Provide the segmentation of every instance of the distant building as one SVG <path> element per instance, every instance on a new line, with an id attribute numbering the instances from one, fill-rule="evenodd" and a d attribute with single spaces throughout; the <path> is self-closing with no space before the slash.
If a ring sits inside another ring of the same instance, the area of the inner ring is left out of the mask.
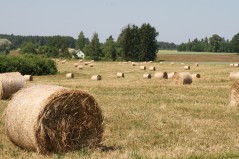
<path id="1" fill-rule="evenodd" d="M 76 50 L 75 53 L 78 58 L 84 59 L 85 58 L 85 54 L 80 50 Z"/>

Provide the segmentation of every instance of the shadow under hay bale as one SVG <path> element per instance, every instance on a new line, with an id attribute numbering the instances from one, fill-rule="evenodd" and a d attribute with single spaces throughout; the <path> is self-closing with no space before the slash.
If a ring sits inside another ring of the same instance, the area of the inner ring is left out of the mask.
<path id="1" fill-rule="evenodd" d="M 103 78 L 99 75 L 93 75 L 91 78 L 91 80 L 101 80 Z"/>
<path id="2" fill-rule="evenodd" d="M 230 72 L 229 77 L 230 80 L 239 80 L 239 72 Z"/>
<path id="3" fill-rule="evenodd" d="M 124 73 L 118 72 L 117 74 L 117 78 L 124 78 Z"/>
<path id="4" fill-rule="evenodd" d="M 235 107 L 239 107 L 239 81 L 236 81 L 231 85 L 229 99 L 230 101 L 229 106 Z"/>
<path id="5" fill-rule="evenodd" d="M 156 73 L 155 74 L 155 78 L 160 79 L 168 79 L 168 75 L 167 72 L 158 72 Z"/>
<path id="6" fill-rule="evenodd" d="M 0 99 L 6 99 L 10 97 L 15 93 L 24 87 L 26 83 L 25 78 L 18 72 L 11 72 L 9 73 L 1 73 L 0 76 Z"/>
<path id="7" fill-rule="evenodd" d="M 31 75 L 24 75 L 24 79 L 27 81 L 33 81 L 33 76 Z"/>
<path id="8" fill-rule="evenodd" d="M 181 73 L 177 73 L 172 77 L 174 78 L 172 78 L 175 84 L 184 84 L 182 85 L 187 84 L 191 84 L 192 82 L 192 77 L 190 73 L 188 72 L 179 72 Z"/>
<path id="9" fill-rule="evenodd" d="M 4 113 L 4 119 L 7 135 L 14 144 L 24 149 L 36 151 L 43 154 L 54 152 L 64 152 L 81 149 L 82 148 L 97 148 L 102 139 L 103 131 L 103 119 L 102 112 L 93 96 L 92 96 L 85 92 L 78 90 L 70 90 L 60 86 L 42 85 L 36 85 L 24 89 L 15 94 L 13 98 L 9 103 Z"/>
<path id="10" fill-rule="evenodd" d="M 72 73 L 67 73 L 66 76 L 66 78 L 74 78 L 74 74 Z"/>

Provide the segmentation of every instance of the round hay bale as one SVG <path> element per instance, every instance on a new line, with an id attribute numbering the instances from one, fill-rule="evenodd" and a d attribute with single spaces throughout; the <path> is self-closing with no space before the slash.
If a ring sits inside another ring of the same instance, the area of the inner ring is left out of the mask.
<path id="1" fill-rule="evenodd" d="M 234 64 L 230 64 L 230 66 L 234 66 Z"/>
<path id="2" fill-rule="evenodd" d="M 140 66 L 140 70 L 146 70 L 146 66 Z"/>
<path id="3" fill-rule="evenodd" d="M 232 66 L 236 67 L 239 67 L 239 64 L 235 64 Z"/>
<path id="4" fill-rule="evenodd" d="M 83 69 L 83 66 L 82 65 L 78 65 L 77 69 Z"/>
<path id="5" fill-rule="evenodd" d="M 149 61 L 148 63 L 153 63 L 153 61 Z"/>
<path id="6" fill-rule="evenodd" d="M 117 74 L 117 78 L 124 78 L 124 73 L 118 72 Z"/>
<path id="7" fill-rule="evenodd" d="M 84 62 L 84 65 L 89 65 L 91 63 L 89 62 Z"/>
<path id="8" fill-rule="evenodd" d="M 173 80 L 175 84 L 191 84 L 192 82 L 192 77 L 190 73 L 188 72 L 180 72 L 182 73 L 177 73 L 173 76 Z"/>
<path id="9" fill-rule="evenodd" d="M 81 63 L 84 61 L 81 59 L 78 61 Z"/>
<path id="10" fill-rule="evenodd" d="M 200 74 L 192 74 L 192 78 L 201 78 Z"/>
<path id="11" fill-rule="evenodd" d="M 27 81 L 33 81 L 33 76 L 31 75 L 24 75 L 24 79 Z"/>
<path id="12" fill-rule="evenodd" d="M 176 63 L 172 62 L 171 61 L 170 65 L 174 65 Z"/>
<path id="13" fill-rule="evenodd" d="M 181 65 L 184 65 L 184 63 L 181 63 Z"/>
<path id="14" fill-rule="evenodd" d="M 132 63 L 131 66 L 136 66 L 136 63 Z"/>
<path id="15" fill-rule="evenodd" d="M 25 78 L 18 72 L 11 72 L 9 73 L 1 73 L 0 76 L 0 99 L 6 99 L 10 97 L 15 93 L 24 87 L 26 83 Z"/>
<path id="16" fill-rule="evenodd" d="M 156 67 L 149 67 L 150 72 L 151 71 L 155 71 L 156 69 Z"/>
<path id="17" fill-rule="evenodd" d="M 190 66 L 184 66 L 184 70 L 190 70 Z"/>
<path id="18" fill-rule="evenodd" d="M 95 66 L 91 63 L 90 62 L 89 67 L 93 67 Z"/>
<path id="19" fill-rule="evenodd" d="M 79 64 L 78 63 L 74 63 L 74 67 L 78 67 Z"/>
<path id="20" fill-rule="evenodd" d="M 196 64 L 194 65 L 198 67 L 200 65 L 198 63 L 194 63 Z"/>
<path id="21" fill-rule="evenodd" d="M 93 75 L 91 78 L 91 80 L 101 80 L 103 78 L 99 75 Z"/>
<path id="22" fill-rule="evenodd" d="M 232 80 L 239 80 L 239 72 L 230 72 L 229 79 Z"/>
<path id="23" fill-rule="evenodd" d="M 230 101 L 229 106 L 239 107 L 239 82 L 238 80 L 236 81 L 231 85 L 229 99 Z"/>
<path id="24" fill-rule="evenodd" d="M 151 79 L 151 74 L 143 74 L 143 78 L 146 79 Z"/>
<path id="25" fill-rule="evenodd" d="M 66 76 L 66 78 L 74 78 L 74 74 L 72 73 L 67 73 Z"/>
<path id="26" fill-rule="evenodd" d="M 167 72 L 159 72 L 155 73 L 154 77 L 155 75 L 155 78 L 162 79 L 168 79 L 168 77 Z"/>
<path id="27" fill-rule="evenodd" d="M 163 64 L 163 62 L 160 62 L 160 64 Z"/>
<path id="28" fill-rule="evenodd" d="M 9 103 L 4 113 L 4 119 L 7 135 L 14 144 L 24 149 L 29 150 L 36 151 L 44 154 L 52 152 L 65 152 L 80 149 L 84 147 L 94 148 L 102 141 L 103 128 L 102 124 L 103 120 L 102 112 L 93 96 L 92 96 L 85 92 L 78 90 L 72 90 L 64 88 L 64 87 L 48 85 L 35 85 L 22 90 L 15 94 L 13 98 Z"/>
<path id="29" fill-rule="evenodd" d="M 174 78 L 172 77 L 178 72 L 170 72 L 172 73 L 168 73 L 168 79 Z"/>
<path id="30" fill-rule="evenodd" d="M 127 64 L 127 62 L 123 62 L 123 64 Z"/>
<path id="31" fill-rule="evenodd" d="M 66 60 L 62 60 L 61 63 L 64 64 L 66 63 Z"/>

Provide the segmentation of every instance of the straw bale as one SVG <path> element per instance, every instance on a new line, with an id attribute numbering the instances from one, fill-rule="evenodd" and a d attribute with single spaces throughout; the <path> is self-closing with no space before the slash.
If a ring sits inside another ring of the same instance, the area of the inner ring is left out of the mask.
<path id="1" fill-rule="evenodd" d="M 84 65 L 88 65 L 92 62 L 84 62 Z"/>
<path id="2" fill-rule="evenodd" d="M 89 67 L 93 67 L 95 66 L 91 63 L 90 62 Z"/>
<path id="3" fill-rule="evenodd" d="M 190 70 L 190 66 L 184 66 L 184 70 Z"/>
<path id="4" fill-rule="evenodd" d="M 159 72 L 155 73 L 154 77 L 155 75 L 155 78 L 162 79 L 168 79 L 168 75 L 167 72 Z"/>
<path id="5" fill-rule="evenodd" d="M 74 78 L 74 74 L 72 73 L 67 73 L 66 76 L 66 78 Z"/>
<path id="6" fill-rule="evenodd" d="M 192 82 L 192 77 L 190 73 L 188 72 L 180 72 L 182 73 L 177 73 L 173 76 L 173 80 L 175 84 L 191 84 Z"/>
<path id="7" fill-rule="evenodd" d="M 143 78 L 146 79 L 151 79 L 151 74 L 143 74 Z"/>
<path id="8" fill-rule="evenodd" d="M 37 151 L 38 153 L 47 154 L 53 152 L 64 152 L 76 150 L 83 148 L 96 148 L 102 140 L 103 128 L 102 124 L 103 120 L 102 112 L 93 96 L 92 96 L 85 92 L 78 90 L 72 90 L 64 88 L 64 87 L 48 85 L 36 85 L 23 89 L 15 94 L 5 110 L 3 115 L 7 134 L 10 140 L 16 145 L 27 150 Z"/>
<path id="9" fill-rule="evenodd" d="M 61 63 L 64 64 L 66 63 L 66 60 L 62 60 Z"/>
<path id="10" fill-rule="evenodd" d="M 232 80 L 239 80 L 239 72 L 230 72 L 229 79 Z"/>
<path id="11" fill-rule="evenodd" d="M 124 79 L 124 73 L 120 72 L 117 73 L 117 78 L 122 78 L 123 77 Z"/>
<path id="12" fill-rule="evenodd" d="M 196 64 L 194 65 L 198 67 L 200 65 L 198 63 L 194 63 Z"/>
<path id="13" fill-rule="evenodd" d="M 81 63 L 84 61 L 81 59 L 78 61 Z"/>
<path id="14" fill-rule="evenodd" d="M 170 72 L 172 73 L 168 73 L 168 79 L 174 78 L 172 77 L 178 72 Z"/>
<path id="15" fill-rule="evenodd" d="M 101 80 L 103 78 L 99 75 L 93 75 L 91 78 L 91 80 Z"/>
<path id="16" fill-rule="evenodd" d="M 173 65 L 176 63 L 172 62 L 169 64 Z"/>
<path id="17" fill-rule="evenodd" d="M 31 75 L 24 75 L 24 79 L 27 81 L 33 81 L 33 76 Z"/>
<path id="18" fill-rule="evenodd" d="M 146 70 L 146 66 L 140 66 L 140 70 Z"/>
<path id="19" fill-rule="evenodd" d="M 150 72 L 151 71 L 155 71 L 156 69 L 156 67 L 149 67 Z"/>
<path id="20" fill-rule="evenodd" d="M 234 66 L 234 64 L 230 64 L 230 66 Z"/>
<path id="21" fill-rule="evenodd" d="M 148 63 L 153 63 L 153 61 L 149 61 Z"/>
<path id="22" fill-rule="evenodd" d="M 238 62 L 237 64 L 232 65 L 235 67 L 239 67 L 239 66 Z"/>
<path id="23" fill-rule="evenodd" d="M 239 107 L 239 80 L 236 81 L 231 85 L 229 97 L 229 102 L 230 100 L 229 106 L 238 107 Z"/>
<path id="24" fill-rule="evenodd" d="M 136 66 L 136 63 L 132 63 L 131 66 Z"/>
<path id="25" fill-rule="evenodd" d="M 200 74 L 192 74 L 192 78 L 201 78 Z"/>
<path id="26" fill-rule="evenodd" d="M 79 64 L 78 63 L 74 63 L 74 67 L 78 67 Z"/>
<path id="27" fill-rule="evenodd" d="M 78 65 L 77 69 L 83 69 L 83 66 L 82 65 Z"/>
<path id="28" fill-rule="evenodd" d="M 10 97 L 15 93 L 24 87 L 26 83 L 25 78 L 18 72 L 11 72 L 9 73 L 1 73 L 0 76 L 0 99 L 6 99 Z"/>

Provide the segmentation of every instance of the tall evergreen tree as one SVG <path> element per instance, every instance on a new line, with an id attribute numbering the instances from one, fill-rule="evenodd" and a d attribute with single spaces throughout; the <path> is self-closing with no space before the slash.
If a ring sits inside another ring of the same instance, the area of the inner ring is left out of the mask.
<path id="1" fill-rule="evenodd" d="M 96 60 L 96 61 L 100 60 L 101 52 L 102 54 L 101 45 L 99 41 L 98 34 L 96 33 L 94 33 L 91 41 L 89 45 L 90 47 L 91 53 L 90 51 L 90 56 L 92 60 Z"/>
<path id="2" fill-rule="evenodd" d="M 84 35 L 83 31 L 81 31 L 78 37 L 77 42 L 77 48 L 81 50 L 83 50 L 84 46 L 85 48 L 86 43 L 86 39 Z"/>
<path id="3" fill-rule="evenodd" d="M 106 41 L 104 45 L 103 46 L 103 51 L 105 58 L 105 59 L 110 60 L 111 60 L 115 61 L 116 59 L 116 48 L 114 40 L 112 36 L 110 36 Z"/>
<path id="4" fill-rule="evenodd" d="M 237 33 L 232 39 L 230 43 L 231 43 L 231 48 L 233 52 L 239 53 L 239 33 Z"/>

